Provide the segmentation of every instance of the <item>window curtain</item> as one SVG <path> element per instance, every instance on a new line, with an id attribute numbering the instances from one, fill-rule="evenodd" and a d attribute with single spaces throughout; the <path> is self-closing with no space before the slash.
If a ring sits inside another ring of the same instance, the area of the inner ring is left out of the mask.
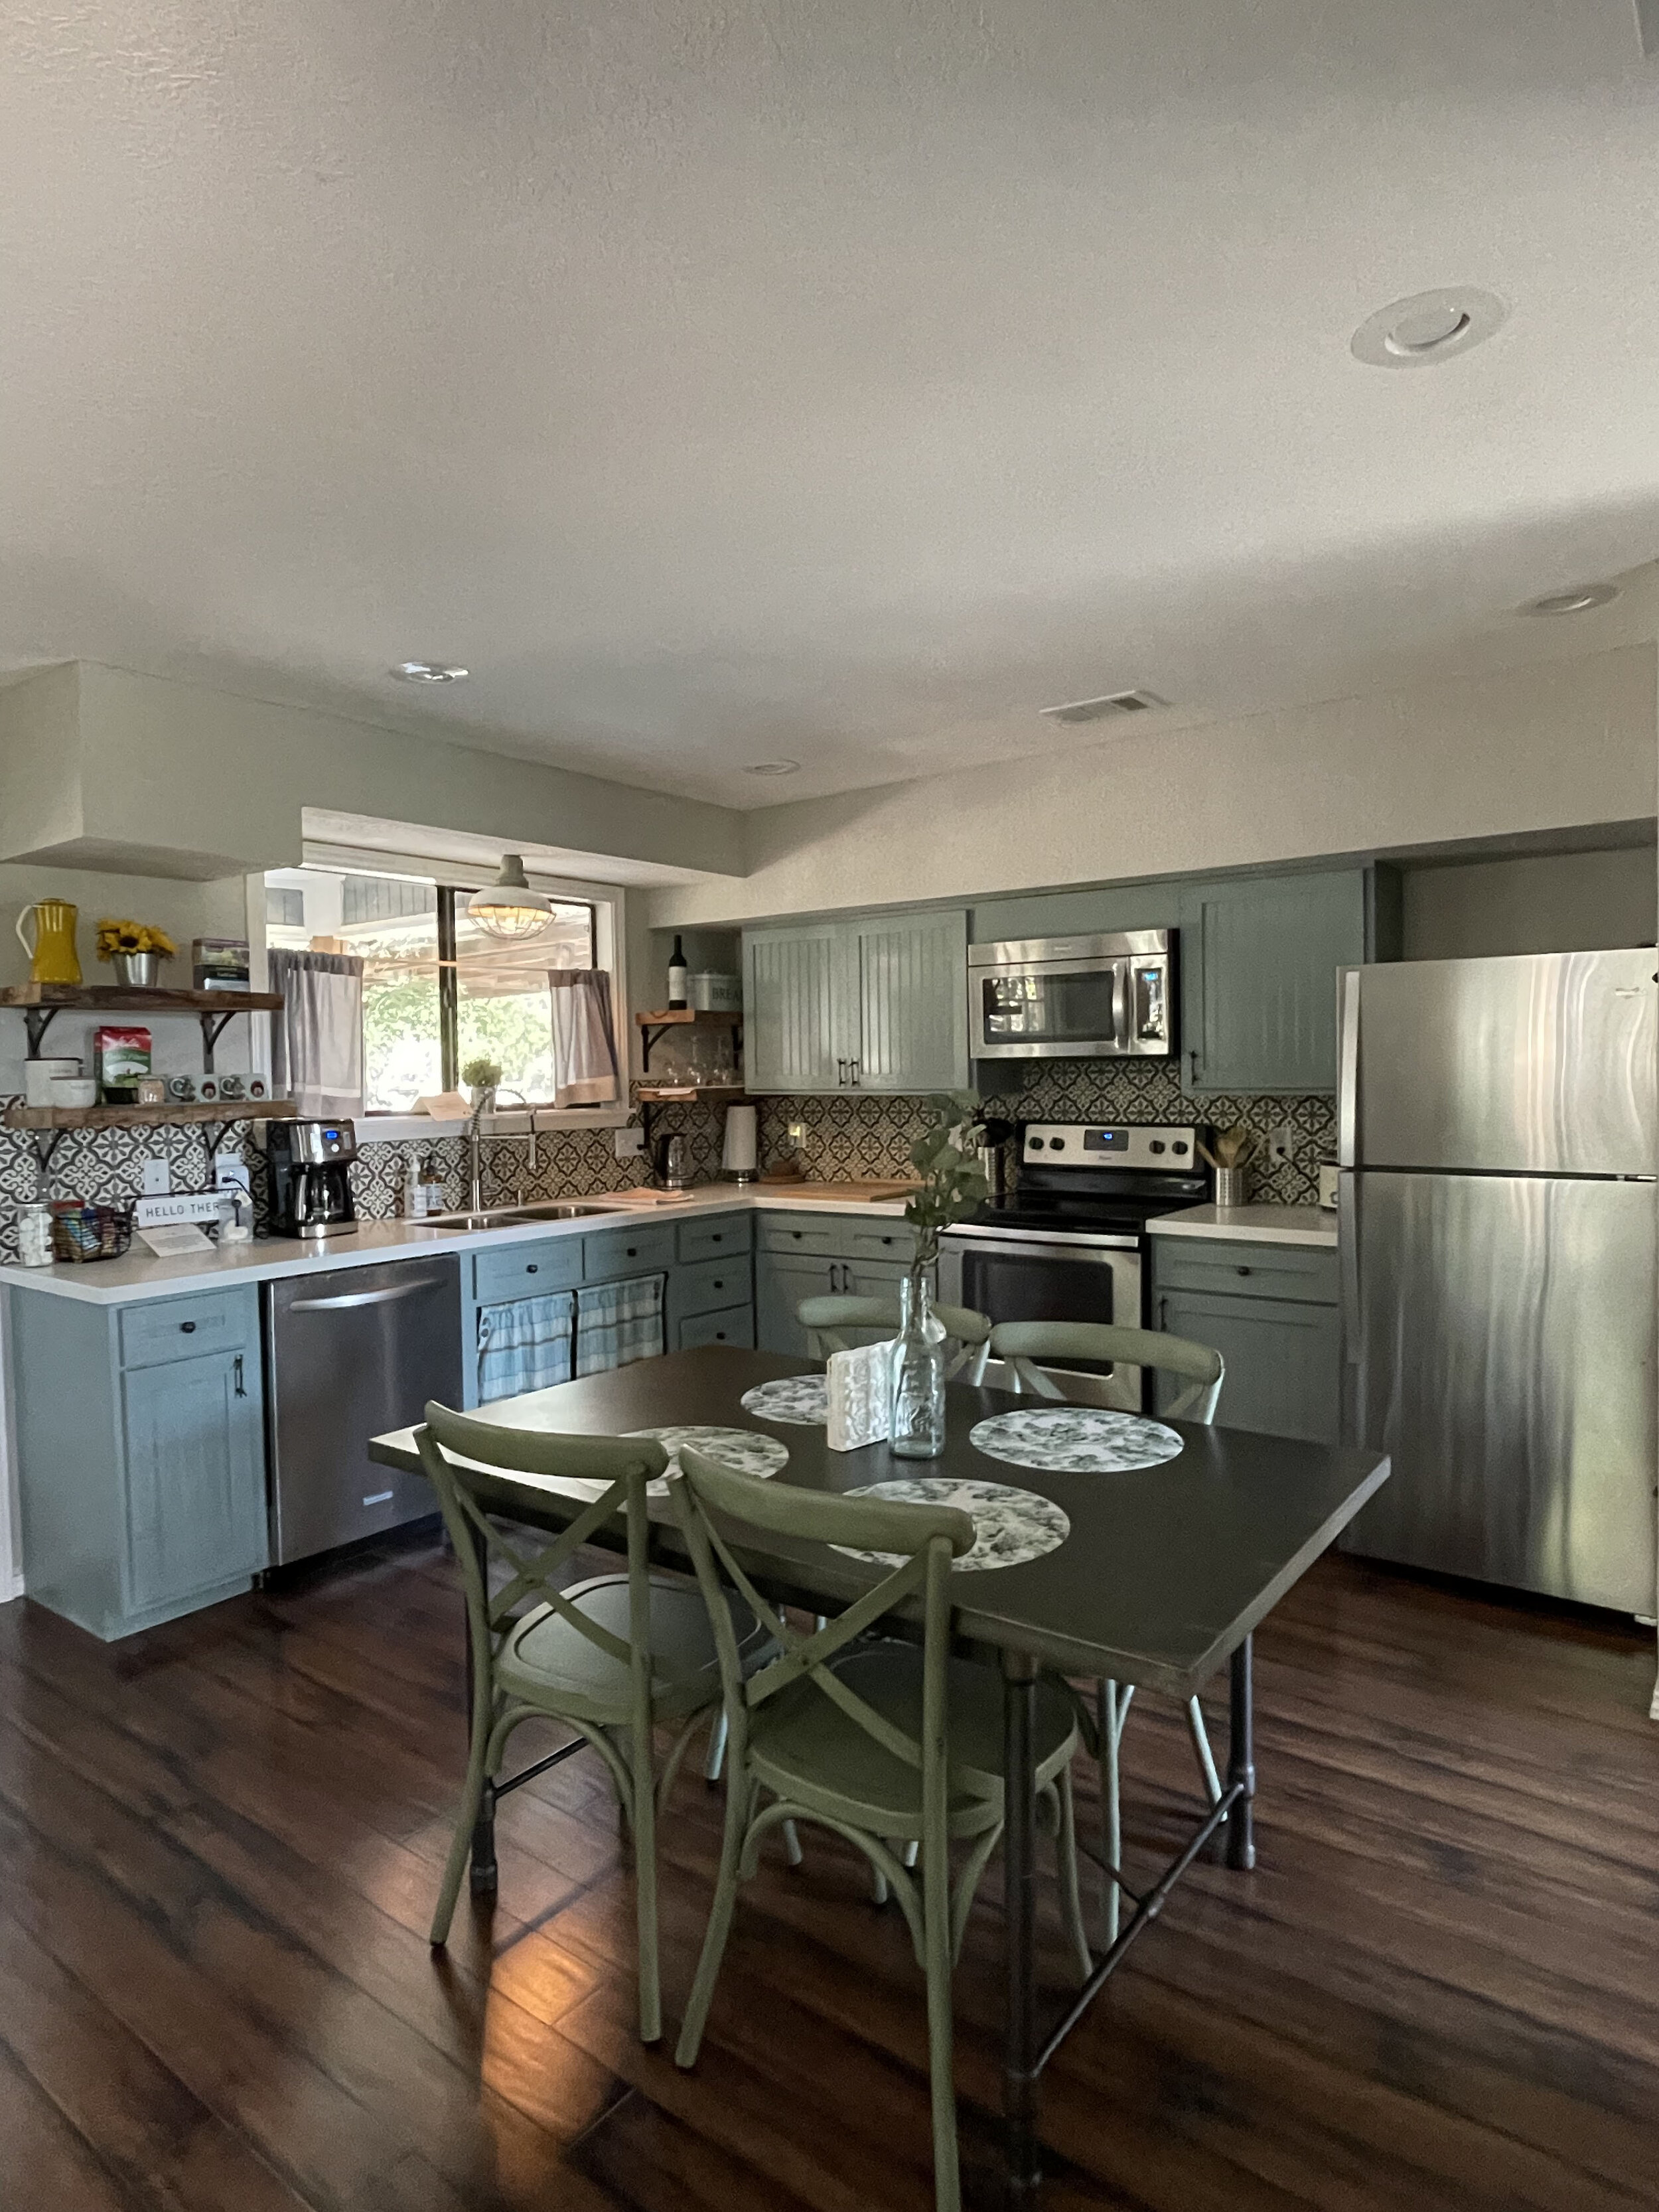
<path id="1" fill-rule="evenodd" d="M 580 1377 L 617 1368 L 639 1359 L 662 1355 L 665 1349 L 664 1312 L 665 1276 L 660 1275 L 584 1287 L 576 1293 L 575 1373 Z"/>
<path id="2" fill-rule="evenodd" d="M 620 1079 L 611 1013 L 610 977 L 604 969 L 550 970 L 553 1031 L 554 1106 L 562 1108 L 616 1103 L 620 1098 Z"/>
<path id="3" fill-rule="evenodd" d="M 575 1301 L 570 1292 L 512 1301 L 480 1309 L 477 1319 L 477 1375 L 479 1403 L 486 1403 L 568 1381 L 572 1376 Z"/>
<path id="4" fill-rule="evenodd" d="M 269 988 L 284 994 L 285 1008 L 272 1022 L 274 1095 L 292 1097 L 297 1115 L 308 1118 L 349 1118 L 362 1113 L 364 1091 L 362 959 L 351 956 L 271 949 L 268 955 Z"/>

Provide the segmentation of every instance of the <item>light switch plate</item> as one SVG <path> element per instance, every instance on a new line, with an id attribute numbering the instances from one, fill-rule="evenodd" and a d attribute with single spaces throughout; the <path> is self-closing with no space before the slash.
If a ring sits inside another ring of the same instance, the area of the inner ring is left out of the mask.
<path id="1" fill-rule="evenodd" d="M 1291 1124 L 1281 1124 L 1269 1133 L 1267 1149 L 1269 1162 L 1276 1165 L 1290 1164 L 1293 1159 L 1295 1146 L 1295 1130 Z"/>
<path id="2" fill-rule="evenodd" d="M 788 1142 L 799 1147 L 804 1148 L 806 1143 L 807 1131 L 805 1122 L 796 1121 L 787 1124 L 787 1135 Z"/>
<path id="3" fill-rule="evenodd" d="M 146 1195 L 166 1195 L 172 1191 L 171 1165 L 166 1158 L 150 1157 L 143 1159 L 141 1164 L 141 1188 Z"/>
<path id="4" fill-rule="evenodd" d="M 642 1154 L 644 1147 L 644 1133 L 641 1127 L 629 1125 L 617 1128 L 613 1134 L 614 1155 L 619 1160 L 639 1157 Z"/>

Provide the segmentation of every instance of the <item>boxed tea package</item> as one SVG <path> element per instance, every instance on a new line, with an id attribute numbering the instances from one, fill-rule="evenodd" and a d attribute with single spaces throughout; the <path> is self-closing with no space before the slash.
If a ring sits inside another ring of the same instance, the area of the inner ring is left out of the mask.
<path id="1" fill-rule="evenodd" d="M 148 1028 L 105 1025 L 94 1031 L 94 1066 L 102 1102 L 113 1104 L 137 1103 L 138 1082 L 151 1073 L 151 1033 Z"/>
<path id="2" fill-rule="evenodd" d="M 191 945 L 193 988 L 198 990 L 223 990 L 246 992 L 250 987 L 250 947 L 247 939 L 223 938 L 196 938 Z"/>

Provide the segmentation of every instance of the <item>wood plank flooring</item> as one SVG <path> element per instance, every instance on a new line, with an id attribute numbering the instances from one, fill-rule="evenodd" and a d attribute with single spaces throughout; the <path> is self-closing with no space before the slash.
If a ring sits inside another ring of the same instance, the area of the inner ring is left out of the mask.
<path id="1" fill-rule="evenodd" d="M 0 1609 L 0 2205 L 67 2212 L 295 2212 L 301 2207 L 434 2212 L 556 2206 L 567 2212 L 923 2212 L 931 2203 L 921 1988 L 896 1911 L 877 1912 L 851 1856 L 817 1836 L 795 1873 L 775 1852 L 745 1893 L 702 2060 L 690 2075 L 634 2037 L 630 1878 L 598 1763 L 579 1758 L 506 1802 L 500 1824 L 501 1892 L 492 1920 L 463 1908 L 447 1955 L 424 1942 L 463 1759 L 458 1601 L 449 1562 L 424 1540 L 107 1648 L 25 1601 Z M 1046 2205 L 1154 2212 L 1610 2212 L 1659 2203 L 1659 1729 L 1646 1720 L 1652 1644 L 1609 1623 L 1448 1589 L 1329 1559 L 1259 1638 L 1260 1868 L 1248 1878 L 1198 1867 L 1045 2079 Z M 969 2202 L 994 2203 L 1000 1942 L 994 1875 L 973 1917 L 958 1984 L 958 2084 Z M 718 1849 L 720 1797 L 692 1773 L 680 1782 L 663 1837 L 665 1992 L 672 2017 L 688 1989 Z M 1168 1852 L 1194 1783 L 1175 1708 L 1139 1700 L 1126 1746 L 1131 1873 Z M 1065 1972 L 1044 1859 L 1045 1944 L 1056 1991 Z"/>

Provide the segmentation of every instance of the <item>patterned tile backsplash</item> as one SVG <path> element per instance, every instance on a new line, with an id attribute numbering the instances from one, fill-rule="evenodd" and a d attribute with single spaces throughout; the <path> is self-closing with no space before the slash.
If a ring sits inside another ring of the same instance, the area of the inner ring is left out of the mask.
<path id="1" fill-rule="evenodd" d="M 1262 1133 L 1263 1149 L 1252 1173 L 1252 1195 L 1269 1202 L 1307 1204 L 1316 1199 L 1316 1163 L 1335 1146 L 1334 1103 L 1327 1097 L 1187 1097 L 1173 1064 L 1146 1062 L 1111 1069 L 1085 1061 L 1037 1065 L 1025 1081 L 1010 1080 L 986 1102 L 992 1111 L 1016 1120 L 1242 1123 Z M 859 1179 L 907 1175 L 910 1145 L 927 1120 L 925 1098 L 865 1094 L 767 1098 L 758 1102 L 762 1157 L 767 1160 L 789 1149 L 787 1130 L 792 1121 L 805 1125 L 805 1166 L 814 1180 Z M 52 1194 L 119 1201 L 138 1194 L 144 1158 L 167 1158 L 177 1189 L 204 1188 L 212 1177 L 203 1130 L 195 1127 L 69 1133 L 52 1164 Z M 488 1202 L 601 1194 L 644 1179 L 643 1162 L 616 1159 L 611 1130 L 544 1132 L 533 1174 L 523 1141 L 485 1140 L 484 1189 Z M 364 1218 L 386 1218 L 398 1212 L 409 1145 L 363 1140 L 352 1180 L 358 1210 Z M 654 1133 L 685 1136 L 697 1181 L 719 1176 L 724 1115 L 720 1108 L 685 1104 L 654 1109 Z M 15 1257 L 16 1209 L 34 1197 L 37 1176 L 30 1139 L 22 1133 L 0 1130 L 0 1252 Z M 441 1138 L 414 1146 L 421 1158 L 434 1161 L 453 1206 L 465 1202 L 465 1147 L 459 1138 Z M 223 1148 L 239 1150 L 252 1163 L 258 1226 L 265 1226 L 262 1160 L 249 1123 L 235 1125 Z M 1286 1122 L 1296 1133 L 1291 1163 L 1270 1169 L 1264 1155 L 1267 1132 Z"/>

